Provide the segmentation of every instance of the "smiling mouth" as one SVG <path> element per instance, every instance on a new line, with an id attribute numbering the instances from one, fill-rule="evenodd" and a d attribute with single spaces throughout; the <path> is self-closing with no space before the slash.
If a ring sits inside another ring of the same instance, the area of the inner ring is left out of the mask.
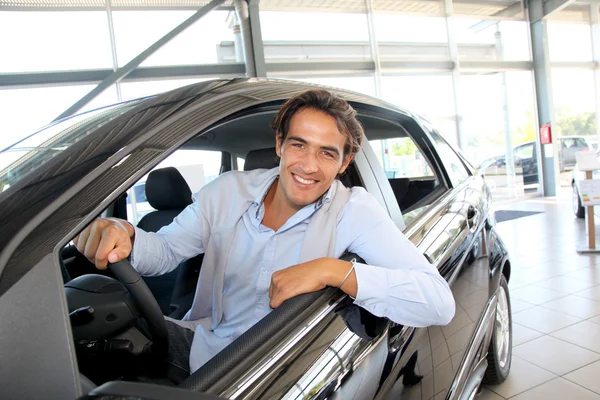
<path id="1" fill-rule="evenodd" d="M 317 180 L 312 180 L 304 179 L 294 174 L 292 174 L 295 180 L 300 183 L 305 185 L 309 185 L 314 184 L 318 182 Z"/>

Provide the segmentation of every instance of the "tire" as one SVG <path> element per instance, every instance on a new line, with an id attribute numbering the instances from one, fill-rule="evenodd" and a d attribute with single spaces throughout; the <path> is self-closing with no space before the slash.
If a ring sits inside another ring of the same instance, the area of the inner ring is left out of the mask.
<path id="1" fill-rule="evenodd" d="M 483 379 L 483 383 L 488 384 L 499 384 L 505 381 L 508 376 L 510 370 L 512 358 L 512 319 L 510 299 L 507 282 L 502 274 L 497 294 L 497 302 L 492 335 L 487 356 L 488 365 Z"/>
<path id="2" fill-rule="evenodd" d="M 585 218 L 585 209 L 581 204 L 581 200 L 576 186 L 573 183 L 572 205 L 573 211 L 576 217 L 579 218 Z"/>

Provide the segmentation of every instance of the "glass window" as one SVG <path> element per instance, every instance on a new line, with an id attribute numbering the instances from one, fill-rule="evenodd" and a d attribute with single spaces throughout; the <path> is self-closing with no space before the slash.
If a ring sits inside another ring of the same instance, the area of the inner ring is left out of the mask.
<path id="1" fill-rule="evenodd" d="M 233 30 L 228 27 L 228 12 L 214 10 L 190 26 L 162 47 L 140 65 L 144 66 L 210 64 L 219 62 L 220 43 L 234 41 Z M 113 15 L 118 64 L 123 66 L 192 15 L 194 11 L 164 11 L 113 11 Z M 229 62 L 236 60 L 222 60 Z"/>
<path id="2" fill-rule="evenodd" d="M 0 72 L 22 72 L 103 68 L 113 68 L 109 36 L 107 15 L 105 11 L 100 12 L 92 11 L 62 12 L 58 11 L 46 12 L 34 12 L 0 11 L 0 51 L 1 57 Z"/>
<path id="3" fill-rule="evenodd" d="M 552 83 L 555 123 L 555 127 L 556 136 L 584 136 L 590 144 L 598 143 L 596 131 L 596 118 L 595 114 L 596 100 L 594 86 L 594 70 L 572 69 L 564 69 L 552 68 Z M 561 177 L 561 184 L 570 185 L 568 177 Z"/>
<path id="4" fill-rule="evenodd" d="M 46 87 L 0 90 L 0 110 L 2 110 L 2 118 L 0 118 L 0 149 L 4 148 L 51 122 L 63 112 L 95 87 L 94 85 Z M 96 101 L 90 104 L 94 108 L 116 102 L 116 95 L 110 88 L 105 91 L 107 98 L 102 95 L 97 98 L 98 101 L 106 100 L 106 104 L 100 104 Z M 86 107 L 83 111 L 91 109 L 91 107 Z"/>
<path id="5" fill-rule="evenodd" d="M 437 125 L 441 119 L 453 119 L 455 115 L 454 94 L 452 79 L 450 75 L 406 75 L 402 76 L 384 76 L 382 79 L 382 99 L 407 110 L 419 114 Z"/>
<path id="6" fill-rule="evenodd" d="M 375 85 L 373 76 L 363 77 L 342 76 L 338 77 L 321 77 L 299 76 L 291 76 L 287 77 L 279 76 L 274 76 L 270 74 L 270 77 L 296 80 L 297 81 L 312 83 L 327 86 L 353 91 L 375 97 Z"/>
<path id="7" fill-rule="evenodd" d="M 529 45 L 529 40 L 528 23 L 525 21 L 505 21 L 481 20 L 469 18 L 453 18 L 453 24 L 458 46 L 458 55 L 461 60 L 496 61 L 527 61 L 531 60 Z"/>
<path id="8" fill-rule="evenodd" d="M 431 194 L 437 191 L 439 187 L 439 182 L 428 160 L 412 139 L 405 134 L 395 137 L 392 131 L 390 137 L 384 139 L 372 140 L 368 141 L 384 170 L 402 212 L 405 224 L 409 224 L 412 219 L 424 211 L 433 201 Z M 370 133 L 367 128 L 366 134 Z"/>
<path id="9" fill-rule="evenodd" d="M 453 186 L 457 186 L 471 175 L 470 174 L 464 164 L 454 150 L 450 146 L 441 136 L 438 132 L 432 130 L 431 134 L 436 146 L 436 148 L 448 174 L 452 182 Z"/>
<path id="10" fill-rule="evenodd" d="M 127 104 L 119 105 L 110 108 L 106 108 L 78 115 L 48 126 L 41 130 L 18 141 L 0 152 L 0 192 L 5 190 L 33 171 L 38 169 L 57 154 L 88 135 L 98 131 L 89 127 L 98 128 L 134 106 L 135 102 Z"/>
<path id="11" fill-rule="evenodd" d="M 591 28 L 589 10 L 589 5 L 585 4 L 572 4 L 556 13 L 552 13 L 548 18 L 548 43 L 551 61 L 564 61 L 568 62 L 577 61 L 589 61 L 593 60 L 592 53 Z"/>
<path id="12" fill-rule="evenodd" d="M 531 158 L 535 156 L 534 153 L 535 146 L 532 142 L 531 144 L 522 145 L 515 148 L 514 151 L 514 156 L 517 158 L 524 159 Z"/>
<path id="13" fill-rule="evenodd" d="M 265 58 L 267 62 L 276 62 L 287 61 L 292 62 L 338 60 L 359 60 L 372 59 L 369 43 L 369 37 L 366 13 L 332 13 L 265 11 L 260 12 L 262 36 L 264 47 Z"/>
<path id="14" fill-rule="evenodd" d="M 376 13 L 374 17 L 376 36 L 378 42 L 380 58 L 384 60 L 421 59 L 444 60 L 449 59 L 448 43 L 446 23 L 444 18 L 410 16 Z"/>
<path id="15" fill-rule="evenodd" d="M 528 71 L 512 71 L 481 74 L 461 74 L 460 80 L 461 110 L 464 116 L 461 125 L 464 146 L 463 150 L 468 160 L 482 171 L 495 199 L 507 199 L 521 196 L 528 192 L 536 192 L 539 185 L 537 157 L 530 158 L 526 164 L 518 164 L 516 158 L 514 168 L 510 168 L 506 165 L 507 147 L 514 152 L 521 145 L 535 142 L 537 134 L 537 124 L 534 106 L 533 75 Z M 507 144 L 507 136 L 511 141 Z"/>
<path id="16" fill-rule="evenodd" d="M 218 176 L 220 172 L 222 159 L 222 153 L 219 151 L 195 150 L 186 150 L 182 149 L 176 151 L 155 167 L 154 169 L 170 167 L 175 167 L 181 174 L 190 188 L 192 193 L 195 193 Z M 147 201 L 145 190 L 145 186 L 148 175 L 144 175 L 133 187 L 128 190 L 127 211 L 127 218 L 132 224 L 137 224 L 143 216 L 155 210 Z"/>

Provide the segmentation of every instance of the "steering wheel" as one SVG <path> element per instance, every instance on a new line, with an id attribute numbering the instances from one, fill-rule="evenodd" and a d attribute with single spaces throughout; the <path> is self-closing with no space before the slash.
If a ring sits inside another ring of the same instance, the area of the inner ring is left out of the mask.
<path id="1" fill-rule="evenodd" d="M 143 317 L 147 322 L 153 343 L 153 351 L 158 352 L 166 352 L 168 344 L 168 335 L 165 321 L 160 308 L 155 298 L 138 272 L 134 269 L 129 261 L 126 259 L 115 263 L 109 263 L 108 267 L 115 277 L 119 281 L 124 285 L 132 296 Z"/>

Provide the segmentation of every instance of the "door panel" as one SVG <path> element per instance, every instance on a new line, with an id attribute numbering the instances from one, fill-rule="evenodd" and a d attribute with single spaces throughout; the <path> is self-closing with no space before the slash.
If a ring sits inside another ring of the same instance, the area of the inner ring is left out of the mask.
<path id="1" fill-rule="evenodd" d="M 462 363 L 480 319 L 489 300 L 491 279 L 488 258 L 483 252 L 483 233 L 480 229 L 487 213 L 487 203 L 484 199 L 483 180 L 476 176 L 469 180 L 468 185 L 461 186 L 451 209 L 458 210 L 453 221 L 448 226 L 449 235 L 454 237 L 458 242 L 453 243 L 452 253 L 445 256 L 440 271 L 449 282 L 456 303 L 456 313 L 451 322 L 444 327 L 428 327 L 433 357 L 435 398 L 445 398 Z"/>

